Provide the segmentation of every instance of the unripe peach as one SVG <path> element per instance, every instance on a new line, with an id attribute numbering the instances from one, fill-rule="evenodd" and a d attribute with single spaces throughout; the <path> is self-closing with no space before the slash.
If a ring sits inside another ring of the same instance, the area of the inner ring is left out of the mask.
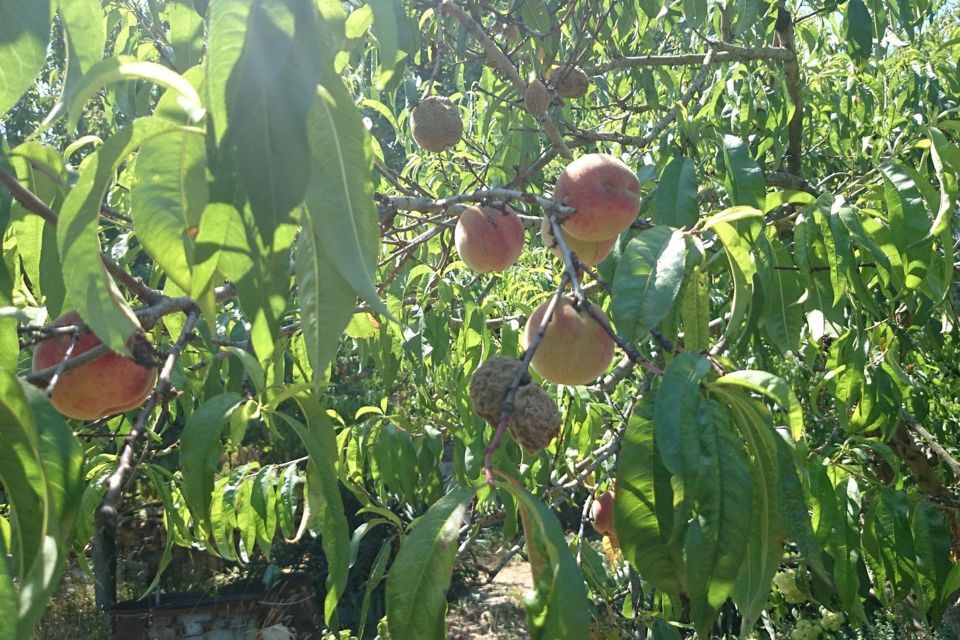
<path id="1" fill-rule="evenodd" d="M 585 384 L 594 380 L 606 370 L 612 360 L 614 352 L 614 342 L 600 324 L 585 310 L 577 309 L 569 297 L 561 297 L 551 318 L 531 362 L 531 367 L 546 380 L 559 384 L 572 385 Z M 522 342 L 524 348 L 528 348 L 532 343 L 549 304 L 549 300 L 536 308 L 527 321 Z M 606 318 L 599 308 L 587 302 L 595 312 Z"/>
<path id="2" fill-rule="evenodd" d="M 564 238 L 571 251 L 587 266 L 595 266 L 605 258 L 611 252 L 617 241 L 617 236 L 606 241 L 594 242 L 582 240 L 566 233 Z M 552 226 L 549 219 L 545 217 L 541 225 L 541 237 L 545 246 L 559 258 L 563 259 L 562 253 L 552 231 Z"/>
<path id="3" fill-rule="evenodd" d="M 139 365 L 131 359 L 114 352 L 109 351 L 93 360 L 63 372 L 55 387 L 51 399 L 53 406 L 65 416 L 83 420 L 95 420 L 129 410 L 141 405 L 150 394 L 155 384 L 157 375 L 155 368 Z M 32 366 L 34 372 L 53 366 L 59 365 L 73 340 L 72 334 L 54 336 L 39 343 L 34 350 Z M 86 331 L 80 336 L 70 356 L 74 358 L 100 345 L 101 341 L 93 332 Z M 52 322 L 52 326 L 63 326 L 83 322 L 77 311 L 71 311 Z"/>
<path id="4" fill-rule="evenodd" d="M 624 163 L 611 155 L 595 153 L 582 156 L 569 164 L 560 175 L 557 181 L 553 196 L 555 200 L 577 210 L 563 222 L 563 229 L 579 239 L 595 242 L 608 240 L 615 237 L 628 228 L 637 217 L 640 207 L 640 183 L 634 172 Z"/>
<path id="5" fill-rule="evenodd" d="M 613 510 L 615 495 L 613 489 L 606 491 L 596 498 L 591 507 L 591 513 L 594 527 L 597 532 L 616 540 L 616 532 L 614 524 Z"/>
<path id="6" fill-rule="evenodd" d="M 482 273 L 503 271 L 513 265 L 521 253 L 523 248 L 525 237 L 523 225 L 516 213 L 511 207 L 504 205 L 482 207 L 470 206 L 463 211 L 457 223 L 455 231 L 455 244 L 459 256 L 472 270 Z"/>

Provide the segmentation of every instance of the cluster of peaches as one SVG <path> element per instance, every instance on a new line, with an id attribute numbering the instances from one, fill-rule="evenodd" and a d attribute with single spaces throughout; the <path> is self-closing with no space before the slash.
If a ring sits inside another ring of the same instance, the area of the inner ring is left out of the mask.
<path id="1" fill-rule="evenodd" d="M 611 252 L 620 234 L 633 223 L 640 209 L 640 182 L 626 164 L 610 155 L 597 153 L 585 155 L 567 165 L 557 180 L 553 198 L 558 203 L 575 209 L 561 224 L 565 242 L 573 254 L 586 266 L 595 266 Z M 532 368 L 546 380 L 559 384 L 576 385 L 593 381 L 607 369 L 613 357 L 614 343 L 607 331 L 595 318 L 605 318 L 602 311 L 588 302 L 590 310 L 580 308 L 574 299 L 565 296 L 560 298 L 531 363 Z M 461 214 L 455 230 L 455 245 L 461 260 L 474 271 L 484 273 L 503 271 L 513 265 L 523 251 L 525 236 L 523 224 L 515 211 L 507 205 L 469 206 Z M 524 349 L 530 345 L 542 322 L 548 306 L 548 300 L 535 309 L 527 321 L 523 339 Z M 549 217 L 545 215 L 540 230 L 544 245 L 562 259 L 562 252 L 554 235 Z"/>

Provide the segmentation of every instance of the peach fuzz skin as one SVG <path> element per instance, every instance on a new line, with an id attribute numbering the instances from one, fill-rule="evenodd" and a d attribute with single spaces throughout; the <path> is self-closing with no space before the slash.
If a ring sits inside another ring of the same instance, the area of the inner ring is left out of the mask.
<path id="1" fill-rule="evenodd" d="M 628 228 L 637 217 L 640 207 L 640 183 L 633 171 L 624 163 L 615 157 L 605 154 L 587 154 L 571 162 L 560 175 L 557 181 L 553 197 L 559 203 L 575 208 L 575 212 L 563 222 L 563 228 L 569 234 L 581 240 L 596 242 L 611 240 Z"/>
<path id="2" fill-rule="evenodd" d="M 613 249 L 617 241 L 618 236 L 605 241 L 595 242 L 586 241 L 565 233 L 565 241 L 572 252 L 586 265 L 592 267 L 600 263 Z M 552 232 L 552 228 L 548 219 L 544 218 L 541 227 L 541 237 L 545 246 L 555 255 L 562 260 L 563 256 Z"/>
<path id="3" fill-rule="evenodd" d="M 588 312 L 576 309 L 569 298 L 561 297 L 535 353 L 530 366 L 546 380 L 557 384 L 574 385 L 586 384 L 596 379 L 606 370 L 613 358 L 615 344 L 612 339 Z M 527 321 L 522 342 L 524 348 L 529 348 L 549 305 L 549 299 L 534 310 Z M 602 311 L 594 305 L 594 309 L 602 315 Z"/>
<path id="4" fill-rule="evenodd" d="M 455 244 L 458 254 L 471 270 L 479 273 L 500 272 L 513 265 L 521 253 L 524 245 L 525 235 L 522 223 L 514 210 L 506 205 L 485 207 L 470 206 L 463 211 L 457 223 L 455 231 Z"/>
<path id="5" fill-rule="evenodd" d="M 83 420 L 94 420 L 130 410 L 141 405 L 150 394 L 155 384 L 157 376 L 156 369 L 139 365 L 131 359 L 110 351 L 93 360 L 63 372 L 54 389 L 51 402 L 58 411 L 68 417 Z M 72 341 L 72 335 L 66 334 L 56 336 L 39 343 L 34 350 L 32 366 L 35 371 L 58 365 L 62 360 Z M 102 341 L 91 332 L 86 331 L 80 337 L 71 354 L 74 358 L 100 345 Z M 69 312 L 53 322 L 52 326 L 61 326 L 83 322 L 77 312 Z"/>

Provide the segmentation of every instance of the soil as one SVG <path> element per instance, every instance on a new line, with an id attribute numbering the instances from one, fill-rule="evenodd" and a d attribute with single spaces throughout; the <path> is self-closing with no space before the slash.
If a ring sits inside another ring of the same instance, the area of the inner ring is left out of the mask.
<path id="1" fill-rule="evenodd" d="M 447 616 L 448 640 L 513 640 L 527 638 L 525 615 L 522 600 L 525 593 L 533 589 L 530 564 L 519 559 L 515 559 L 500 571 L 491 583 L 483 585 L 468 597 L 450 606 Z"/>

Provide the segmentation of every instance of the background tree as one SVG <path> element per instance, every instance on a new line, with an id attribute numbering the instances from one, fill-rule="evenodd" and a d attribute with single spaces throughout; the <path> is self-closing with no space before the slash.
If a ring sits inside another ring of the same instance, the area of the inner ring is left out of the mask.
<path id="1" fill-rule="evenodd" d="M 372 631 L 371 595 L 385 579 L 387 625 L 391 638 L 441 638 L 451 565 L 486 527 L 526 546 L 536 590 L 526 601 L 530 636 L 555 639 L 653 630 L 657 637 L 762 630 L 757 620 L 796 620 L 796 638 L 833 628 L 839 610 L 859 625 L 876 609 L 894 608 L 921 625 L 939 621 L 959 588 L 958 334 L 955 264 L 960 92 L 958 7 L 950 2 L 732 0 L 340 2 L 336 0 L 8 0 L 0 9 L 3 261 L 0 265 L 0 627 L 5 637 L 26 637 L 43 610 L 72 549 L 97 577 L 100 607 L 115 603 L 117 513 L 148 496 L 163 502 L 166 537 L 160 572 L 177 545 L 200 547 L 233 562 L 271 556 L 279 540 L 319 534 L 325 558 L 324 625 Z M 66 420 L 53 408 L 72 385 L 111 373 L 107 350 L 157 371 L 157 384 L 143 406 L 118 415 Z M 368 583 L 360 621 L 340 623 L 337 606 L 351 577 L 351 544 L 380 526 L 389 532 Z M 470 252 L 469 239 L 491 235 L 505 251 L 507 218 L 531 232 L 514 267 Z M 471 374 L 496 355 L 517 359 L 496 377 L 493 410 L 471 398 Z M 599 512 L 609 564 L 588 541 L 594 497 L 604 494 Z M 572 374 L 600 350 L 602 375 L 586 384 Z M 577 187 L 572 182 L 586 156 L 607 163 Z M 453 242 L 457 220 L 467 205 L 479 218 Z M 48 367 L 32 358 L 56 340 L 60 361 Z M 255 449 L 258 459 L 236 464 L 227 453 Z M 569 506 L 582 515 L 574 522 L 556 517 Z M 71 323 L 45 323 L 72 310 Z"/>

